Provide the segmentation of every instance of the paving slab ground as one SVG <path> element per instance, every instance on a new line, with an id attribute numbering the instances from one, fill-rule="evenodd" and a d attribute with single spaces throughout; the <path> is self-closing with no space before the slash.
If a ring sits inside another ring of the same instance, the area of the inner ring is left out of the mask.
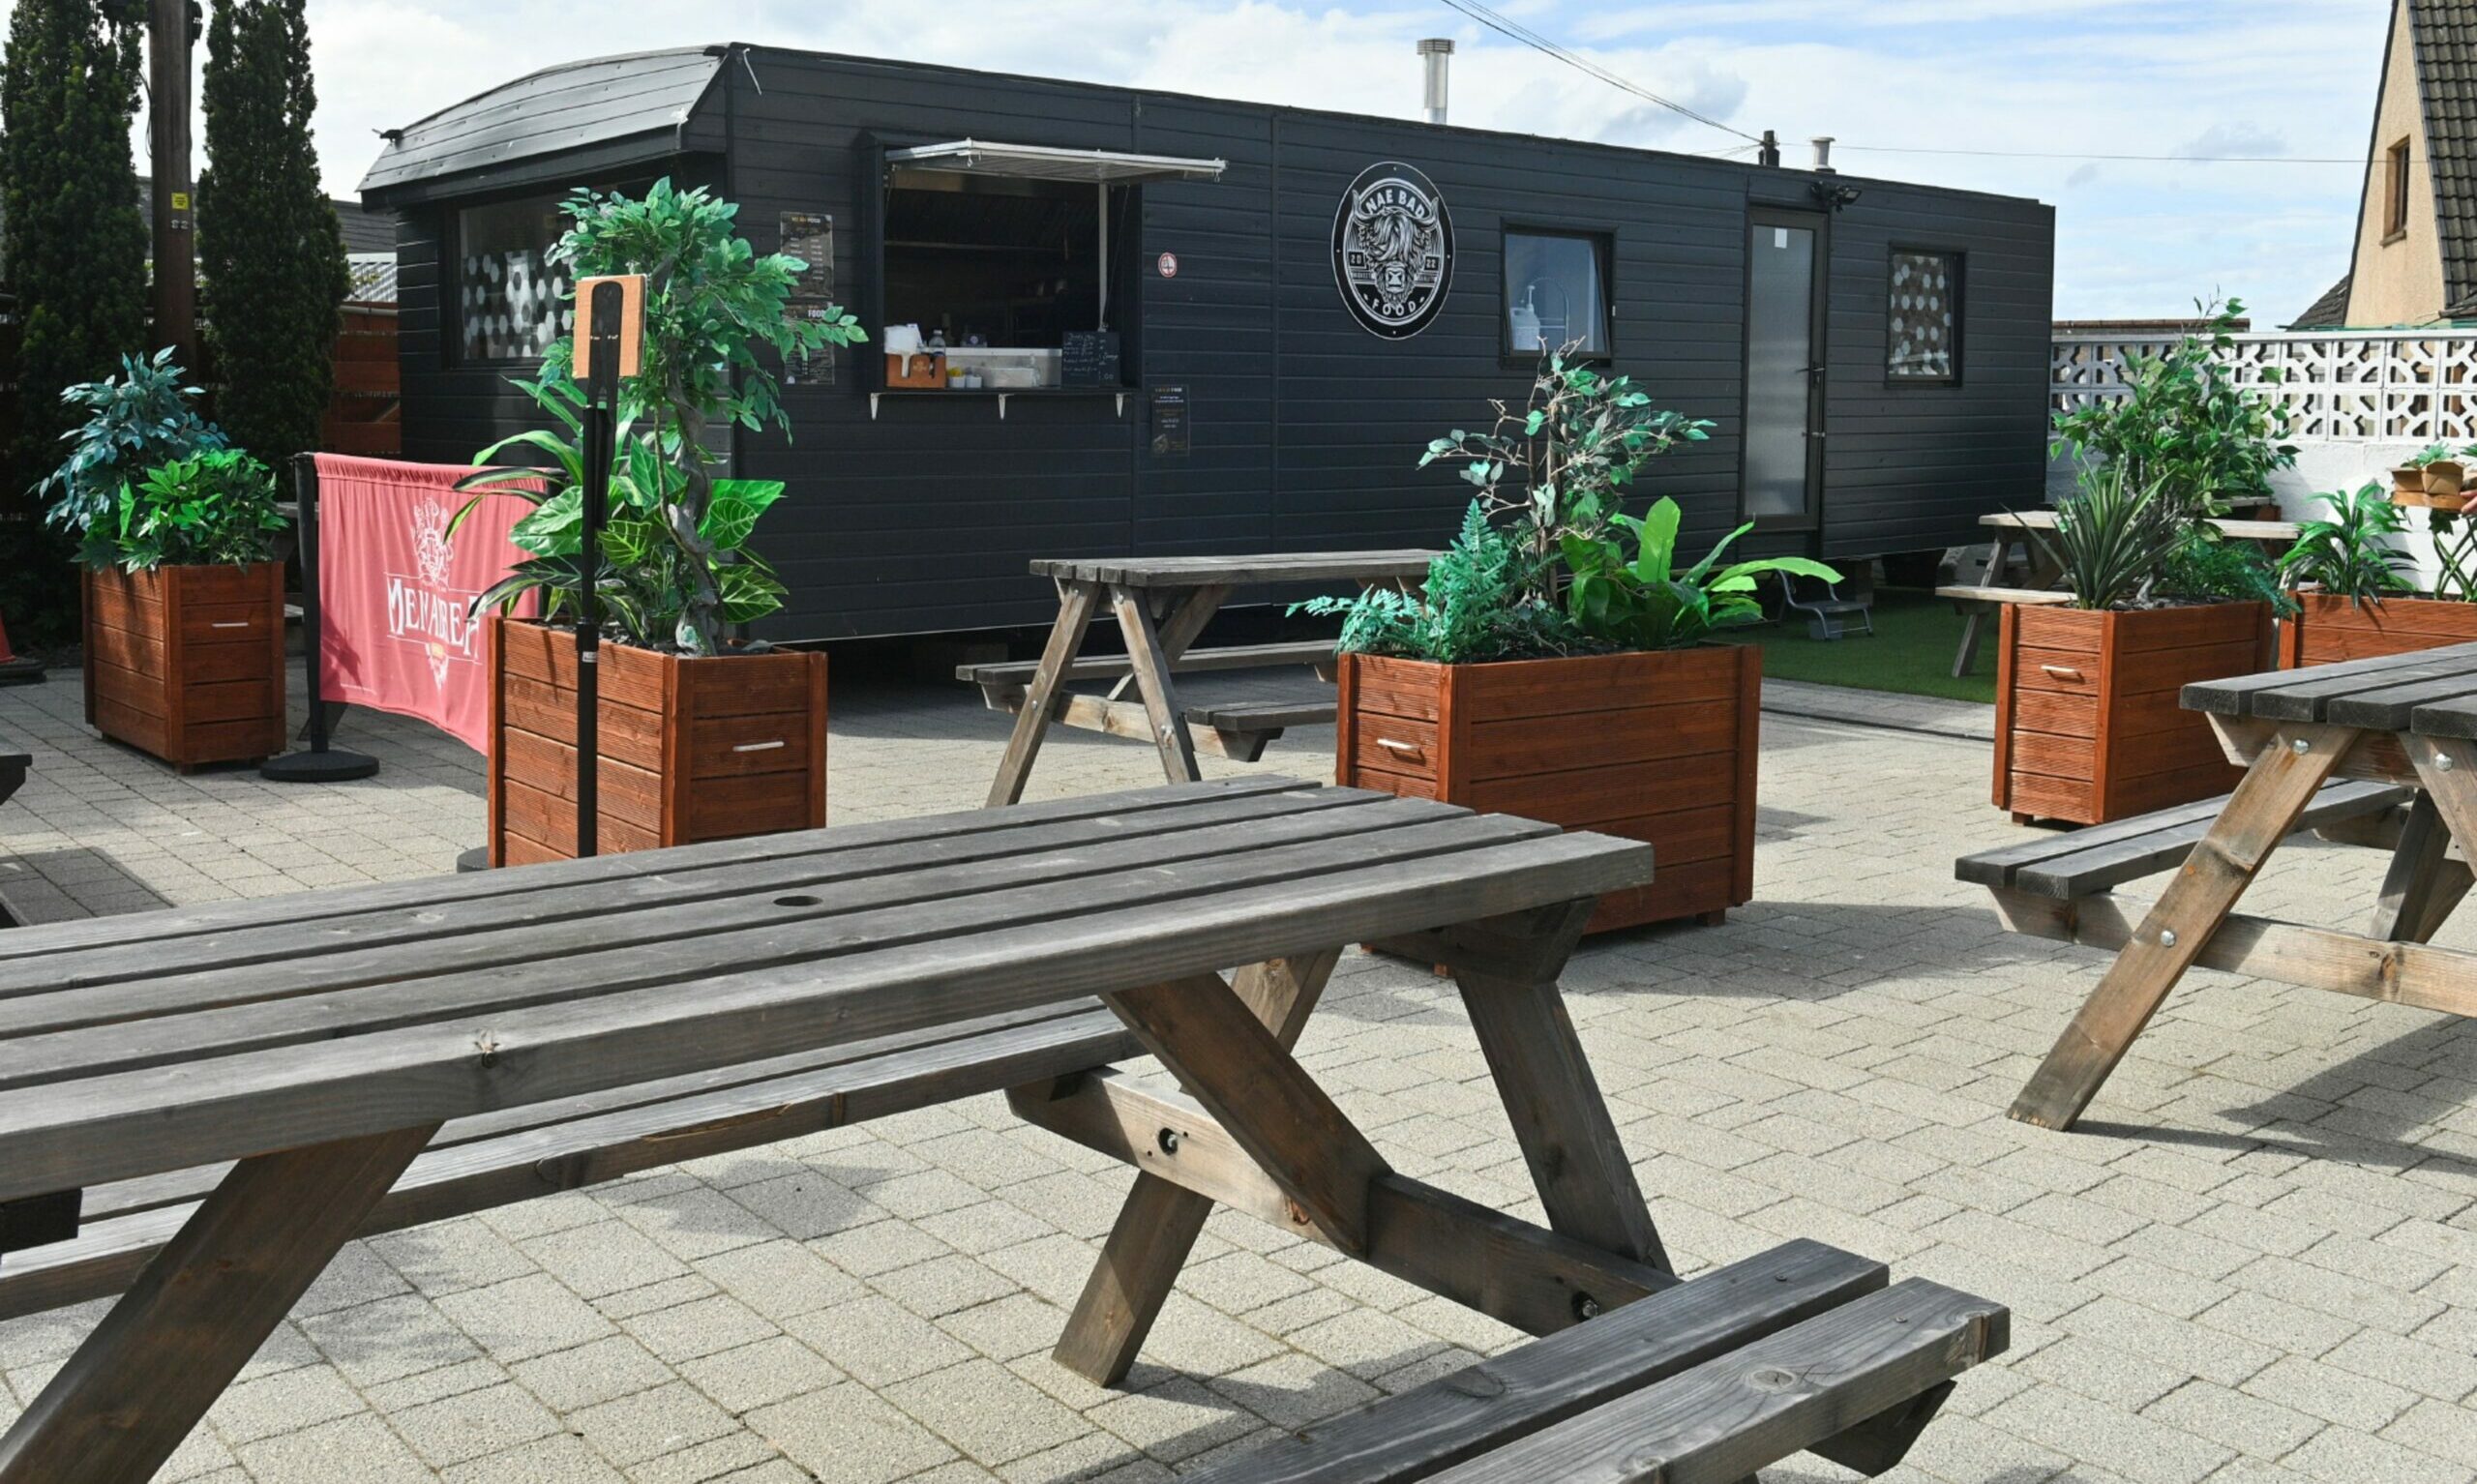
<path id="1" fill-rule="evenodd" d="M 2012 1124 L 2002 1111 L 2103 966 L 2096 953 L 2005 935 L 1952 859 L 2017 834 L 1986 802 L 1987 747 L 1962 738 L 1772 715 L 1766 722 L 1757 902 L 1719 927 L 1641 932 L 1590 944 L 1567 976 L 1568 997 L 1672 1252 L 1695 1270 L 1804 1234 L 2011 1304 L 2014 1353 L 1968 1376 L 1897 1479 L 1960 1484 L 2449 1481 L 2477 1477 L 2477 1033 L 2446 1017 L 2202 972 L 2175 995 L 2074 1136 Z M 497 1484 L 1162 1479 L 1513 1342 L 1504 1328 L 1238 1216 L 1215 1216 L 1127 1391 L 1101 1391 L 1053 1366 L 1046 1352 L 1127 1179 L 1118 1168 L 1011 1121 L 990 1098 L 701 1163 L 350 1246 L 161 1477 L 226 1484 Z M 281 788 L 240 769 L 180 777 L 86 732 L 73 676 L 0 695 L 0 742 L 35 754 L 34 781 L 0 812 L 0 890 L 39 916 L 112 911 L 443 872 L 482 827 L 477 759 L 416 724 L 356 716 L 343 736 L 386 764 L 369 783 Z M 1398 964 L 1351 955 L 1302 1043 L 1308 1064 L 1405 1172 L 1534 1218 L 1537 1207 L 1451 988 Z M 841 821 L 977 805 L 1006 730 L 960 686 L 844 686 L 833 697 L 831 811 Z M 2370 851 L 2293 846 L 2256 892 L 2257 908 L 2339 922 L 2371 905 L 2381 864 Z M 0 1424 L 33 1395 L 101 1312 L 96 1304 L 0 1325 Z M 1071 733 L 1052 741 L 1031 791 L 1041 796 L 1153 783 L 1142 747 Z M 1285 737 L 1258 769 L 1326 772 L 1328 729 Z M 1831 1465 L 1801 1459 L 1765 1475 L 1776 1484 L 1849 1478 Z"/>

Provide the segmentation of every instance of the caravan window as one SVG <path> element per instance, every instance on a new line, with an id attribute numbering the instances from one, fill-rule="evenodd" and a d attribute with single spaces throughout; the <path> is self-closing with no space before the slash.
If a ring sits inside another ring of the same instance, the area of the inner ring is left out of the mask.
<path id="1" fill-rule="evenodd" d="M 463 208 L 456 213 L 456 327 L 450 343 L 463 364 L 535 363 L 573 327 L 572 276 L 564 265 L 552 265 L 547 254 L 568 225 L 555 193 Z"/>
<path id="2" fill-rule="evenodd" d="M 1958 252 L 1896 249 L 1891 251 L 1888 287 L 1887 379 L 1903 384 L 1957 384 L 1961 369 L 1961 312 L 1962 255 Z"/>
<path id="3" fill-rule="evenodd" d="M 1605 356 L 1611 351 L 1606 281 L 1610 240 L 1603 234 L 1552 231 L 1508 227 L 1505 232 L 1504 258 L 1505 345 L 1507 356 L 1528 361 L 1543 350 L 1557 350 L 1572 344 L 1581 356 Z"/>

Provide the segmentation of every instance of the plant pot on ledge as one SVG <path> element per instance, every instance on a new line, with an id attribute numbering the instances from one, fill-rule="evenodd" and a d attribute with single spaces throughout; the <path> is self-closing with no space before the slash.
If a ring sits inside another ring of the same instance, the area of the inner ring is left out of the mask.
<path id="1" fill-rule="evenodd" d="M 824 825 L 826 814 L 826 656 L 791 651 L 695 659 L 608 642 L 599 650 L 598 849 L 611 853 Z M 576 838 L 576 650 L 573 630 L 493 615 L 485 637 L 491 701 L 487 790 L 491 866 L 517 865 L 574 856 Z"/>
<path id="2" fill-rule="evenodd" d="M 209 762 L 254 762 L 285 750 L 286 742 L 283 567 L 274 561 L 246 565 L 166 565 L 142 570 L 85 569 L 83 638 L 86 718 L 104 736 L 134 746 L 185 771 Z"/>
<path id="3" fill-rule="evenodd" d="M 2279 666 L 2283 668 L 2376 657 L 2477 640 L 2477 603 L 2406 596 L 2358 600 L 2306 591 L 2295 595 L 2301 612 L 2280 624 Z"/>
<path id="4" fill-rule="evenodd" d="M 2255 672 L 2266 668 L 2270 651 L 2270 608 L 2261 602 L 2234 602 L 2135 610 L 2109 610 L 2007 606 L 2002 609 L 1992 801 L 2022 822 L 2042 818 L 2092 825 L 2210 796 L 2232 789 L 2244 771 L 2228 761 L 2204 716 L 2182 709 L 2179 693 L 2187 683 Z"/>
<path id="5" fill-rule="evenodd" d="M 1761 652 L 1753 645 L 1710 645 L 1674 650 L 1462 665 L 1348 653 L 1338 657 L 1337 781 L 1343 785 L 1429 799 L 1649 842 L 1656 848 L 1654 884 L 1602 899 L 1588 931 L 1600 932 L 1689 916 L 1713 923 L 1751 898 L 1761 676 Z"/>

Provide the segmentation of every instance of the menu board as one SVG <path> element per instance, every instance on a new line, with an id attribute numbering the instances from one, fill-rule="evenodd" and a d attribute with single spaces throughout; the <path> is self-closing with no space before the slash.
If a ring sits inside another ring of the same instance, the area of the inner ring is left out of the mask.
<path id="1" fill-rule="evenodd" d="M 836 346 L 825 342 L 812 352 L 795 351 L 786 356 L 781 381 L 783 385 L 825 386 L 834 384 L 836 379 Z M 821 301 L 792 301 L 786 306 L 786 317 L 794 320 L 829 321 L 840 312 L 835 306 Z"/>
<path id="2" fill-rule="evenodd" d="M 1188 393 L 1184 384 L 1154 385 L 1149 392 L 1150 419 L 1152 432 L 1150 450 L 1154 457 L 1185 458 L 1190 452 Z"/>
<path id="3" fill-rule="evenodd" d="M 1121 384 L 1119 338 L 1117 333 L 1104 331 L 1069 331 L 1062 336 L 1061 383 L 1066 386 L 1117 386 Z"/>
<path id="4" fill-rule="evenodd" d="M 807 266 L 794 278 L 785 309 L 787 319 L 816 321 L 831 318 L 834 279 L 834 222 L 830 214 L 783 211 L 778 218 L 780 252 L 803 260 Z M 836 379 L 835 347 L 828 343 L 810 353 L 794 353 L 786 357 L 782 379 L 784 385 L 832 386 Z"/>

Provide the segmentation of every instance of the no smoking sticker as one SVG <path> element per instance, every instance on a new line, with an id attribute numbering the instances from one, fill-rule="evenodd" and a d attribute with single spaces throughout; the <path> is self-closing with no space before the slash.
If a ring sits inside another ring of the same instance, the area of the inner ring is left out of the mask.
<path id="1" fill-rule="evenodd" d="M 1156 265 L 1159 276 L 1164 279 L 1173 279 L 1177 277 L 1179 270 L 1179 260 L 1174 252 L 1163 252 L 1158 257 Z"/>

